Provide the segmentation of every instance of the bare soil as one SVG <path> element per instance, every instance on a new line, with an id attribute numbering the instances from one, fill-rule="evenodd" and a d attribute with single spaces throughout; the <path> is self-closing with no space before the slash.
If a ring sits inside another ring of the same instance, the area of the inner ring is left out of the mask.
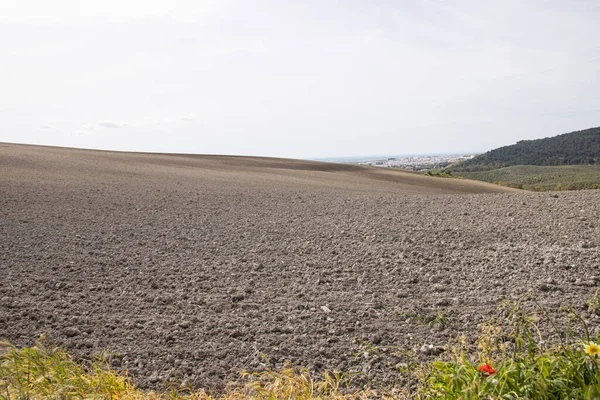
<path id="1" fill-rule="evenodd" d="M 109 351 L 113 367 L 128 371 L 140 387 L 154 387 L 173 375 L 196 386 L 219 390 L 237 369 L 254 370 L 281 366 L 287 360 L 318 372 L 332 368 L 360 374 L 359 383 L 390 384 L 398 379 L 397 358 L 384 351 L 376 356 L 361 353 L 360 339 L 381 346 L 417 349 L 424 344 L 442 345 L 457 334 L 477 335 L 477 324 L 486 321 L 502 300 L 516 298 L 532 290 L 536 299 L 554 314 L 564 305 L 581 308 L 593 331 L 598 331 L 598 316 L 586 314 L 585 305 L 600 283 L 600 191 L 537 193 L 517 191 L 479 182 L 428 177 L 401 171 L 293 160 L 241 157 L 135 154 L 0 144 L 0 338 L 25 347 L 43 333 L 81 359 Z M 434 322 L 440 310 L 447 320 L 441 325 Z"/>

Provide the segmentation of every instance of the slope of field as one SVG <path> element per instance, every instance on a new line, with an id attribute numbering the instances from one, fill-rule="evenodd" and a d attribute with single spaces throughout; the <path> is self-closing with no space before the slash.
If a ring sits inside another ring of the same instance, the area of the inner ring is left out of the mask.
<path id="1" fill-rule="evenodd" d="M 136 182 L 136 186 L 145 182 L 151 185 L 167 181 L 172 184 L 178 182 L 202 185 L 215 185 L 218 191 L 227 190 L 229 185 L 257 188 L 285 187 L 299 190 L 322 189 L 333 189 L 370 192 L 390 192 L 408 194 L 493 193 L 505 192 L 509 190 L 475 181 L 450 181 L 442 179 L 434 179 L 412 172 L 354 165 L 272 158 L 227 156 L 126 153 L 94 151 L 35 146 L 0 144 L 0 164 L 5 178 L 18 182 L 30 182 L 61 183 L 73 185 L 99 184 L 105 187 L 111 183 Z"/>
<path id="2" fill-rule="evenodd" d="M 504 184 L 515 187 L 521 185 L 523 189 L 530 190 L 554 190 L 558 185 L 565 189 L 588 189 L 597 188 L 600 183 L 600 165 L 545 166 L 525 165 L 501 168 L 487 171 L 469 172 L 455 172 L 457 176 L 488 182 Z"/>
<path id="3" fill-rule="evenodd" d="M 544 165 L 548 166 L 565 165 L 586 165 L 600 163 L 600 127 L 568 133 L 552 137 L 534 140 L 523 140 L 513 145 L 497 148 L 452 167 L 454 171 L 473 172 L 482 171 L 518 165 Z"/>
<path id="4" fill-rule="evenodd" d="M 0 154 L 0 338 L 21 346 L 31 345 L 41 332 L 83 360 L 106 351 L 112 353 L 111 366 L 128 371 L 140 387 L 154 387 L 171 375 L 195 386 L 219 390 L 237 369 L 256 370 L 281 367 L 287 360 L 316 372 L 337 368 L 356 375 L 354 385 L 397 383 L 398 367 L 405 359 L 390 350 L 368 351 L 363 342 L 418 352 L 422 344 L 443 345 L 456 334 L 474 335 L 503 299 L 519 297 L 530 290 L 553 316 L 564 306 L 584 307 L 600 281 L 600 191 L 565 192 L 558 195 L 513 191 L 489 184 L 421 176 L 398 171 L 299 161 L 254 158 L 110 153 L 2 144 Z M 592 315 L 586 315 L 592 334 L 598 333 L 599 321 Z"/>

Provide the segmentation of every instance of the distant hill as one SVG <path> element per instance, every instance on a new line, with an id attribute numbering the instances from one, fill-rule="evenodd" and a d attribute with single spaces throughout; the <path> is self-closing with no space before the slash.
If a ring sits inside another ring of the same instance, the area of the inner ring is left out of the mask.
<path id="1" fill-rule="evenodd" d="M 555 166 L 564 165 L 581 165 L 600 164 L 600 127 L 568 133 L 553 137 L 534 140 L 524 140 L 512 145 L 498 148 L 451 167 L 453 171 L 470 172 L 485 171 L 512 166 L 521 165 Z"/>

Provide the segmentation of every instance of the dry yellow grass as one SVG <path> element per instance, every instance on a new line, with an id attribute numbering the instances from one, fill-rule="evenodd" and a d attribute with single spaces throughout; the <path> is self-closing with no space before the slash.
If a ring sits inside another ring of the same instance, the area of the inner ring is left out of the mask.
<path id="1" fill-rule="evenodd" d="M 34 347 L 18 349 L 7 343 L 0 343 L 0 399 L 112 399 L 135 400 L 189 400 L 296 399 L 300 400 L 327 399 L 333 400 L 383 398 L 407 398 L 401 393 L 385 395 L 369 390 L 347 393 L 342 389 L 344 380 L 342 374 L 326 373 L 318 380 L 313 379 L 307 370 L 288 367 L 278 371 L 270 370 L 259 373 L 243 373 L 239 382 L 231 383 L 225 393 L 220 395 L 212 395 L 203 390 L 194 391 L 180 387 L 167 392 L 146 392 L 135 387 L 127 376 L 121 375 L 100 360 L 84 366 L 73 361 L 66 351 L 47 345 L 41 339 Z"/>

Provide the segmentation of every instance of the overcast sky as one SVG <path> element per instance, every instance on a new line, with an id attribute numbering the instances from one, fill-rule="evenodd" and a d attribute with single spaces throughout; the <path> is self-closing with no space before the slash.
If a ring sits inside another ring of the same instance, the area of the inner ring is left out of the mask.
<path id="1" fill-rule="evenodd" d="M 549 0 L 545 1 L 419 0 L 309 1 L 149 0 L 1 0 L 0 5 L 0 141 L 120 150 L 259 155 L 304 158 L 383 154 L 438 153 L 483 151 L 520 140 L 544 137 L 600 125 L 600 3 L 596 0 Z"/>

